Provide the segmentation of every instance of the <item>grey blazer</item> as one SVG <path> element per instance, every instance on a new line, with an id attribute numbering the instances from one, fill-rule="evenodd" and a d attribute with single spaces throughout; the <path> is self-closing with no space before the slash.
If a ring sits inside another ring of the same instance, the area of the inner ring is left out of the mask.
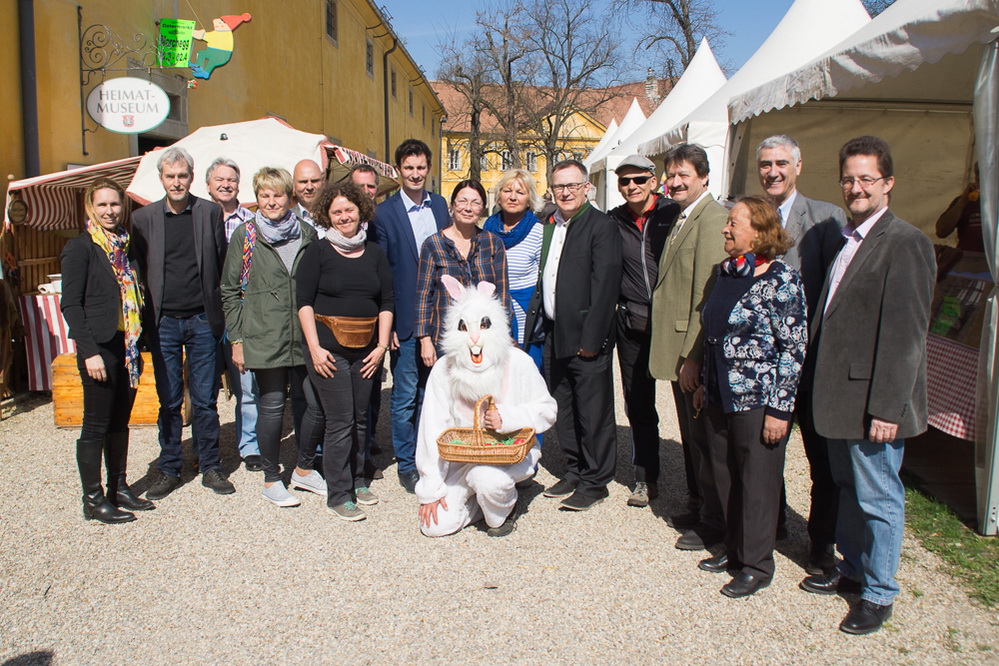
<path id="1" fill-rule="evenodd" d="M 213 335 L 221 336 L 225 328 L 220 289 L 221 273 L 228 244 L 226 239 L 221 206 L 215 203 L 190 195 L 198 265 L 206 315 Z M 145 281 L 147 304 L 143 319 L 144 326 L 157 327 L 161 315 L 164 282 L 167 278 L 164 261 L 165 198 L 137 210 L 132 216 L 133 242 L 142 277 Z"/>
<path id="2" fill-rule="evenodd" d="M 874 225 L 857 250 L 823 316 L 822 311 L 828 296 L 828 279 L 823 288 L 811 333 L 811 353 L 815 354 L 812 411 L 816 432 L 830 439 L 867 439 L 872 416 L 899 425 L 897 439 L 912 437 L 925 431 L 927 424 L 926 371 L 926 342 L 936 271 L 933 245 L 925 234 L 893 215 L 889 209 Z"/>
<path id="3" fill-rule="evenodd" d="M 846 217 L 842 208 L 833 204 L 807 198 L 799 191 L 796 195 L 785 223 L 785 229 L 795 244 L 783 257 L 784 262 L 799 272 L 804 286 L 808 309 L 808 319 L 812 320 L 824 283 L 826 274 L 842 244 L 841 230 L 846 224 Z"/>

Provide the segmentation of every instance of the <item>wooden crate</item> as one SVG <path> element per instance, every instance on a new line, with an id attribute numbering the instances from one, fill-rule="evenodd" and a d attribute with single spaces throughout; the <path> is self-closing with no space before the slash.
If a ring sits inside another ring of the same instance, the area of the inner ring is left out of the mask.
<path id="1" fill-rule="evenodd" d="M 83 405 L 82 386 L 75 353 L 61 354 L 52 361 L 52 394 L 55 426 L 62 428 L 76 428 L 82 425 Z M 143 352 L 142 356 L 144 364 L 130 420 L 131 426 L 156 426 L 158 417 L 159 405 L 151 356 L 148 352 Z M 191 409 L 185 369 L 185 382 L 184 401 L 182 407 L 182 423 L 189 426 Z"/>

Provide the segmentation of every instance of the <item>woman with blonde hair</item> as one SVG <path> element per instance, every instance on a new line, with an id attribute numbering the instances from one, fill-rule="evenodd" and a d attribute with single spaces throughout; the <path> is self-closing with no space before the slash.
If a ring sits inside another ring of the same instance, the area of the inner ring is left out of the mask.
<path id="1" fill-rule="evenodd" d="M 542 241 L 542 228 L 535 211 L 540 210 L 543 203 L 536 190 L 533 175 L 524 169 L 514 169 L 504 172 L 496 187 L 500 211 L 488 218 L 482 228 L 496 235 L 503 243 L 506 251 L 507 275 L 513 314 L 511 319 L 514 339 L 523 347 L 525 339 L 524 327 L 527 307 L 538 280 Z M 523 348 L 534 360 L 537 366 L 541 368 L 541 345 L 530 345 Z"/>
<path id="2" fill-rule="evenodd" d="M 87 216 L 84 233 L 68 242 L 61 255 L 63 283 L 61 308 L 69 326 L 69 335 L 77 344 L 77 362 L 83 390 L 83 421 L 77 447 L 77 460 L 83 488 L 83 518 L 109 524 L 134 521 L 135 515 L 121 508 L 133 511 L 154 509 L 153 502 L 134 496 L 126 482 L 127 455 L 129 438 L 128 425 L 141 370 L 141 359 L 138 349 L 142 295 L 130 245 L 130 236 L 123 226 L 125 215 L 125 194 L 121 186 L 109 179 L 101 178 L 90 184 L 83 197 Z M 107 492 L 102 488 L 100 471 L 102 452 L 107 470 Z"/>

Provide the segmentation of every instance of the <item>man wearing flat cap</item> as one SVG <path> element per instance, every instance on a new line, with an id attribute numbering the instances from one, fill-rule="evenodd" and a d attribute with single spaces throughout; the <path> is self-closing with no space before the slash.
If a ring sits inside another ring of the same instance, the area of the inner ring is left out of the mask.
<path id="1" fill-rule="evenodd" d="M 616 169 L 619 191 L 626 203 L 608 212 L 616 223 L 622 240 L 622 281 L 617 314 L 617 349 L 627 414 L 632 430 L 632 459 L 635 477 L 635 487 L 627 502 L 629 506 L 644 507 L 658 495 L 659 461 L 659 418 L 655 404 L 655 382 L 648 370 L 651 344 L 650 309 L 653 289 L 657 281 L 659 261 L 667 239 L 680 211 L 679 204 L 655 192 L 658 185 L 654 163 L 646 157 L 635 154 L 626 158 Z"/>

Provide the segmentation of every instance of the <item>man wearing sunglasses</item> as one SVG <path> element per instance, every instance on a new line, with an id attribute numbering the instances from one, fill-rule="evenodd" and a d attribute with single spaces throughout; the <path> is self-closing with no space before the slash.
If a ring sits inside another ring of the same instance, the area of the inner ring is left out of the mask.
<path id="1" fill-rule="evenodd" d="M 668 236 L 680 212 L 679 204 L 655 193 L 658 186 L 654 163 L 644 156 L 635 154 L 625 158 L 615 171 L 618 179 L 618 189 L 626 203 L 608 212 L 617 224 L 622 243 L 622 278 L 617 315 L 617 351 L 623 387 L 626 411 L 632 430 L 632 460 L 635 477 L 635 487 L 627 502 L 628 506 L 645 507 L 658 496 L 659 460 L 659 418 L 655 403 L 655 381 L 648 372 L 651 337 L 650 314 L 653 289 L 657 281 L 659 261 Z"/>

